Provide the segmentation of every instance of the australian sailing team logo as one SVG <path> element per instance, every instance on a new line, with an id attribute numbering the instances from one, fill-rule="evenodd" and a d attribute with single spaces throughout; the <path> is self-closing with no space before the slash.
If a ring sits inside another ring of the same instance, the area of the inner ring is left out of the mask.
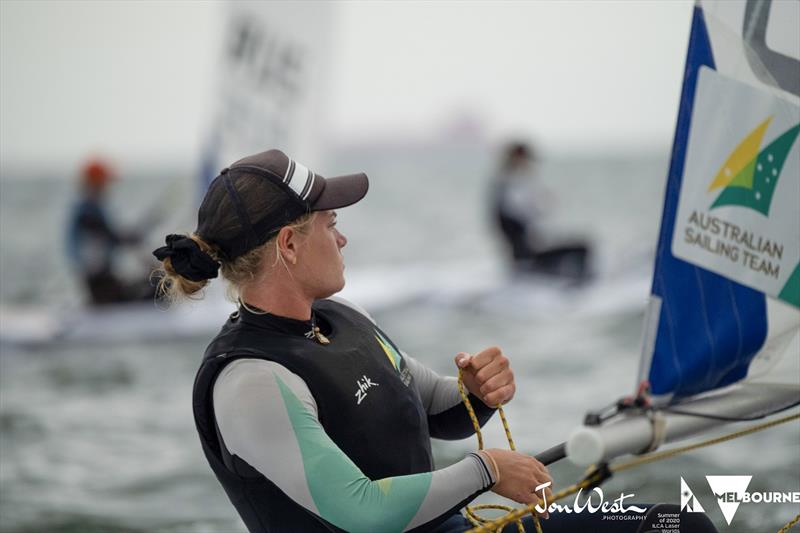
<path id="1" fill-rule="evenodd" d="M 800 196 L 800 107 L 769 92 L 724 76 L 704 66 L 700 69 L 672 243 L 672 253 L 677 257 L 800 308 L 800 211 L 797 200 Z"/>
<path id="2" fill-rule="evenodd" d="M 721 188 L 723 189 L 709 209 L 727 205 L 749 208 L 768 216 L 773 195 L 786 159 L 800 131 L 800 124 L 795 125 L 784 132 L 768 145 L 759 151 L 766 130 L 774 117 L 770 116 L 755 128 L 736 148 L 727 159 L 708 188 L 709 192 Z"/>

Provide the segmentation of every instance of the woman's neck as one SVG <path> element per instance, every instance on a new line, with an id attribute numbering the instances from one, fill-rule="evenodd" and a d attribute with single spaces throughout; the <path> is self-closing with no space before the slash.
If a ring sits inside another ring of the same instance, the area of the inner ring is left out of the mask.
<path id="1" fill-rule="evenodd" d="M 274 315 L 300 320 L 310 320 L 313 300 L 295 289 L 285 285 L 269 286 L 261 283 L 260 286 L 244 288 L 240 297 L 248 306 L 255 307 Z"/>

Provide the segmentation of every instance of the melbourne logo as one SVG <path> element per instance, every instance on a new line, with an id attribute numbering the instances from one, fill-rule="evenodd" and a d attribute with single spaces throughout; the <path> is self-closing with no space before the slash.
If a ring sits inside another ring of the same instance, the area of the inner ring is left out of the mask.
<path id="1" fill-rule="evenodd" d="M 747 489 L 753 476 L 748 475 L 708 475 L 706 478 L 710 487 L 716 498 L 721 511 L 728 525 L 730 525 L 741 503 L 800 503 L 800 492 L 748 492 Z M 704 512 L 703 508 L 683 478 L 681 476 L 681 511 L 690 512 Z"/>
<path id="2" fill-rule="evenodd" d="M 800 123 L 790 128 L 765 147 L 761 148 L 763 137 L 773 117 L 768 117 L 745 137 L 729 156 L 708 188 L 709 192 L 722 187 L 722 191 L 710 207 L 712 209 L 727 205 L 749 208 L 768 216 L 774 191 L 787 157 L 794 142 L 800 132 Z"/>
<path id="3" fill-rule="evenodd" d="M 737 510 L 740 504 L 744 499 L 747 487 L 753 476 L 734 475 L 736 476 L 706 476 L 708 482 L 713 492 L 717 498 L 718 503 L 728 525 L 730 525 Z"/>

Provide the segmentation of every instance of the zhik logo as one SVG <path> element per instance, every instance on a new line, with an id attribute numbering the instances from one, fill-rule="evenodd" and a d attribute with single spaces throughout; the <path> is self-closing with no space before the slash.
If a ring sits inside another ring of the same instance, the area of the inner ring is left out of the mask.
<path id="1" fill-rule="evenodd" d="M 372 387 L 379 386 L 379 384 L 374 382 L 369 378 L 365 374 L 359 379 L 357 381 L 357 389 L 354 395 L 357 400 L 357 405 L 360 405 L 365 398 L 366 398 L 368 389 Z"/>

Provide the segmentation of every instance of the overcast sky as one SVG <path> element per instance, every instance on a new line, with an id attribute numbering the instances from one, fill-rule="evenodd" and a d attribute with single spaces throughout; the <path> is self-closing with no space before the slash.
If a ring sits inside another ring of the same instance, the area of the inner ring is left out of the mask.
<path id="1" fill-rule="evenodd" d="M 519 133 L 534 137 L 551 149 L 636 150 L 649 147 L 668 147 L 674 126 L 691 14 L 691 1 L 642 1 L 485 2 L 343 2 L 335 8 L 333 45 L 330 50 L 329 111 L 326 138 L 341 143 L 413 138 L 433 139 L 454 122 L 474 124 L 491 140 Z M 124 158 L 180 162 L 196 160 L 213 114 L 217 68 L 226 13 L 225 5 L 211 2 L 17 2 L 1 1 L 0 154 L 3 165 L 77 161 L 90 151 L 103 151 Z M 299 1 L 293 8 L 310 13 L 314 5 Z"/>

